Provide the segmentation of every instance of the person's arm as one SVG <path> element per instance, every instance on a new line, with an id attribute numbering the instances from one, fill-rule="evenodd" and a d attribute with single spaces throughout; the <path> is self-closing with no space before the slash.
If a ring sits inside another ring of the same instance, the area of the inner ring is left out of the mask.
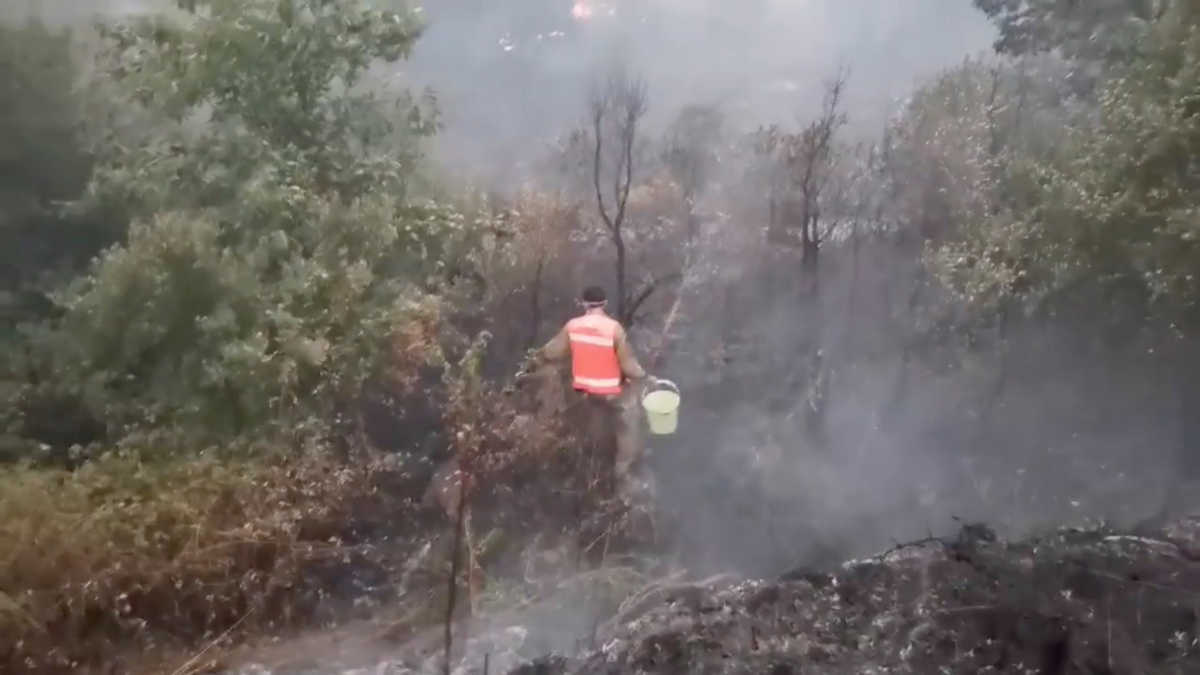
<path id="1" fill-rule="evenodd" d="M 565 324 L 556 335 L 539 350 L 538 355 L 541 360 L 546 361 L 560 361 L 566 358 L 570 355 L 570 345 L 569 336 Z"/>
<path id="2" fill-rule="evenodd" d="M 530 354 L 527 362 L 529 370 L 535 368 L 545 363 L 560 361 L 570 356 L 570 343 L 565 324 L 561 330 L 544 345 Z"/>
<path id="3" fill-rule="evenodd" d="M 570 355 L 570 343 L 565 324 L 554 337 L 542 347 L 528 351 L 519 369 L 514 378 L 519 382 L 534 374 L 545 364 L 562 360 Z"/>
<path id="4" fill-rule="evenodd" d="M 616 343 L 616 349 L 621 369 L 626 378 L 633 380 L 640 380 L 648 376 L 638 361 L 628 340 L 627 333 L 623 327 L 619 327 L 615 337 Z"/>

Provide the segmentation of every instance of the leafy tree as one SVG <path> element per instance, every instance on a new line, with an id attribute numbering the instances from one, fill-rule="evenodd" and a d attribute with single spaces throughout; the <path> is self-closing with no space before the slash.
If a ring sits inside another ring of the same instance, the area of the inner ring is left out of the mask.
<path id="1" fill-rule="evenodd" d="M 1001 34 L 995 43 L 996 51 L 1017 56 L 1059 49 L 1070 58 L 1116 61 L 1127 56 L 1136 40 L 1144 35 L 1147 24 L 1162 19 L 1172 5 L 1180 3 L 1173 0 L 979 0 L 974 0 L 975 5 L 997 24 Z"/>
<path id="2" fill-rule="evenodd" d="M 994 176 L 998 153 L 1007 138 L 993 138 L 999 131 L 994 114 L 1008 103 L 1001 68 L 978 61 L 972 61 L 942 74 L 913 94 L 902 113 L 889 127 L 884 149 L 888 171 L 893 174 L 890 213 L 907 234 L 914 235 L 917 241 L 938 240 L 951 235 L 961 223 L 982 217 L 988 211 L 995 196 Z"/>
<path id="3" fill-rule="evenodd" d="M 182 17 L 157 16 L 109 28 L 105 66 L 128 96 L 160 119 L 160 126 L 136 145 L 108 149 L 91 185 L 90 197 L 100 203 L 128 203 L 136 216 L 127 244 L 108 250 L 91 273 L 59 298 L 66 315 L 54 340 L 62 377 L 118 435 L 152 426 L 187 428 L 199 442 L 259 431 L 305 429 L 300 421 L 355 427 L 364 384 L 395 359 L 407 364 L 414 354 L 436 358 L 437 280 L 463 230 L 463 219 L 444 207 L 412 205 L 405 195 L 418 157 L 420 138 L 435 131 L 433 111 L 403 94 L 390 101 L 356 87 L 371 64 L 404 58 L 420 31 L 414 13 L 380 10 L 356 1 L 189 2 Z"/>
<path id="4" fill-rule="evenodd" d="M 1200 282 L 1195 271 L 1200 260 L 1195 217 L 1200 176 L 1194 159 L 1200 149 L 1200 39 L 1196 35 L 1200 13 L 1181 3 L 1156 23 L 1138 58 L 1115 72 L 1099 93 L 1100 114 L 1095 124 L 1069 130 L 1061 158 L 1054 162 L 1017 162 L 1015 181 L 1027 187 L 1021 210 L 1009 209 L 978 224 L 964 243 L 945 248 L 941 257 L 944 272 L 961 288 L 977 298 L 1017 293 L 1039 302 L 1065 301 L 1066 294 L 1097 283 L 1115 297 L 1159 310 L 1175 320 L 1193 321 L 1200 296 Z"/>
<path id="5" fill-rule="evenodd" d="M 420 33 L 415 13 L 373 9 L 365 2 L 298 0 L 247 3 L 215 0 L 205 3 L 187 3 L 197 9 L 182 20 L 159 15 L 104 30 L 111 43 L 107 61 L 108 71 L 138 103 L 162 115 L 170 123 L 160 136 L 109 158 L 97 178 L 96 191 L 140 206 L 145 213 L 169 207 L 208 207 L 234 203 L 233 195 L 267 164 L 278 164 L 291 173 L 303 173 L 315 189 L 349 199 L 371 192 L 401 190 L 417 156 L 414 140 L 433 132 L 436 119 L 404 93 L 391 102 L 357 88 L 371 63 L 405 58 Z M 146 170 L 134 179 L 130 170 Z"/>
<path id="6" fill-rule="evenodd" d="M 1065 90 L 1090 98 L 1095 94 L 1097 85 L 1105 79 L 1107 67 L 1127 63 L 1136 57 L 1153 24 L 1162 20 L 1175 6 L 1188 4 L 1191 0 L 974 0 L 975 6 L 984 12 L 999 28 L 999 37 L 993 45 L 998 53 L 1018 57 L 1053 54 L 1072 64 L 1073 69 L 1063 83 Z"/>

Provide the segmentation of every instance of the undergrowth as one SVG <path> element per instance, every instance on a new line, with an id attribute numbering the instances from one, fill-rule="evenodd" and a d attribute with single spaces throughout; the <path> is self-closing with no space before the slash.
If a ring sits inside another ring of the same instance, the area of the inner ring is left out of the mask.
<path id="1" fill-rule="evenodd" d="M 421 625 L 435 618 L 428 610 L 445 605 L 451 523 L 428 499 L 429 468 L 404 454 L 374 457 L 322 453 L 171 458 L 171 453 L 109 452 L 70 470 L 18 465 L 0 474 L 0 672 L 35 673 L 134 671 L 134 655 L 158 652 L 170 657 L 260 634 L 274 635 L 373 615 L 380 606 L 399 603 L 421 615 Z M 482 559 L 492 583 L 487 605 L 510 604 L 513 593 L 530 599 L 562 591 L 563 581 L 591 568 L 609 568 L 621 554 L 646 549 L 656 537 L 600 485 L 612 458 L 581 442 L 568 430 L 579 425 L 565 406 L 561 378 L 551 376 L 520 392 L 501 391 L 479 378 L 477 365 L 485 341 L 477 341 L 446 380 L 449 397 L 442 415 L 453 459 L 468 477 L 468 497 L 480 538 L 465 542 Z M 558 558 L 531 562 L 533 552 Z M 507 589 L 505 579 L 524 582 Z"/>
<path id="2" fill-rule="evenodd" d="M 0 635 L 0 671 L 16 673 L 78 672 L 113 665 L 114 654 L 194 647 L 235 629 L 285 630 L 344 618 L 356 607 L 373 607 L 389 592 L 394 576 L 390 561 L 403 560 L 407 533 L 420 512 L 413 504 L 413 479 L 399 461 L 367 460 L 347 463 L 320 456 L 292 459 L 221 460 L 204 458 L 167 463 L 143 463 L 132 457 L 110 454 L 72 472 L 25 467 L 7 468 L 0 476 Z"/>

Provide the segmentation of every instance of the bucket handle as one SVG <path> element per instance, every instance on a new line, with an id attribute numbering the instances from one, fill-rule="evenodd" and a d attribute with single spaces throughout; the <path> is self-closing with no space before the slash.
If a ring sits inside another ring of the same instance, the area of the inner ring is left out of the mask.
<path id="1" fill-rule="evenodd" d="M 669 380 L 657 378 L 654 378 L 653 385 L 656 388 L 661 386 L 671 390 L 677 395 L 681 393 L 679 387 L 673 382 Z"/>

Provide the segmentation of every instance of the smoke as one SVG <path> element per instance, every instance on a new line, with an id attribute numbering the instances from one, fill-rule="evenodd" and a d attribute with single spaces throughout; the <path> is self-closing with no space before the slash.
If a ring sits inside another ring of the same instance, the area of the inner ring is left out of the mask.
<path id="1" fill-rule="evenodd" d="M 689 298 L 680 351 L 701 355 L 734 337 L 744 351 L 729 355 L 717 378 L 705 363 L 682 353 L 669 360 L 663 372 L 685 390 L 678 435 L 649 438 L 659 503 L 668 513 L 680 555 L 689 567 L 705 572 L 735 571 L 765 577 L 799 566 L 826 567 L 903 541 L 953 531 L 960 521 L 986 523 L 1011 537 L 1041 528 L 1103 520 L 1128 525 L 1158 508 L 1178 430 L 1169 389 L 1149 384 L 1147 359 L 1132 347 L 1123 360 L 1098 352 L 1074 327 L 1033 322 L 1009 327 L 1003 347 L 967 353 L 959 364 L 946 362 L 953 350 L 938 353 L 937 359 L 903 357 L 904 326 L 920 321 L 905 310 L 918 271 L 913 262 L 898 262 L 891 244 L 864 247 L 857 276 L 858 300 L 849 304 L 849 255 L 834 253 L 822 260 L 822 299 L 806 299 L 788 290 L 772 290 L 761 271 L 774 261 L 733 253 L 724 262 L 739 266 L 737 294 L 729 298 L 700 295 Z M 826 382 L 819 434 L 810 425 L 814 348 L 822 349 L 821 376 Z"/>
<path id="2" fill-rule="evenodd" d="M 35 17 L 52 25 L 85 25 L 98 18 L 109 18 L 129 15 L 144 11 L 149 8 L 161 8 L 171 6 L 170 0 L 0 0 L 0 21 L 19 22 Z"/>
<path id="3" fill-rule="evenodd" d="M 438 141 L 437 158 L 457 169 L 497 177 L 535 160 L 555 137 L 580 124 L 587 90 L 595 75 L 617 59 L 646 79 L 650 94 L 649 134 L 658 130 L 685 105 L 697 103 L 719 105 L 734 127 L 745 128 L 771 122 L 794 123 L 797 116 L 809 115 L 820 102 L 822 82 L 843 65 L 852 73 L 847 102 L 856 128 L 877 132 L 895 99 L 904 97 L 918 80 L 989 46 L 994 34 L 986 19 L 965 0 L 928 0 L 900 3 L 882 0 L 636 0 L 585 3 L 594 10 L 586 22 L 572 17 L 573 0 L 516 0 L 500 3 L 472 0 L 434 0 L 423 7 L 430 25 L 404 70 L 414 84 L 434 86 L 446 111 L 446 129 Z"/>
<path id="4" fill-rule="evenodd" d="M 444 110 L 445 130 L 435 142 L 434 156 L 449 169 L 496 180 L 536 161 L 554 139 L 580 123 L 589 83 L 608 64 L 620 59 L 647 80 L 651 96 L 650 130 L 660 129 L 682 106 L 695 103 L 719 105 L 736 128 L 774 122 L 791 123 L 819 105 L 822 81 L 843 65 L 852 71 L 847 102 L 857 129 L 877 131 L 896 98 L 904 97 L 916 81 L 989 46 L 994 36 L 989 22 L 965 0 L 923 0 L 901 3 L 884 0 L 576 0 L 429 0 L 419 6 L 429 25 L 410 58 L 379 74 L 388 81 L 434 89 Z M 0 18 L 11 20 L 35 14 L 52 23 L 85 24 L 96 17 L 111 17 L 172 6 L 168 0 L 2 0 Z M 582 21 L 571 12 L 577 4 L 591 7 L 591 18 Z M 377 0 L 383 5 L 402 6 L 404 0 Z"/>

